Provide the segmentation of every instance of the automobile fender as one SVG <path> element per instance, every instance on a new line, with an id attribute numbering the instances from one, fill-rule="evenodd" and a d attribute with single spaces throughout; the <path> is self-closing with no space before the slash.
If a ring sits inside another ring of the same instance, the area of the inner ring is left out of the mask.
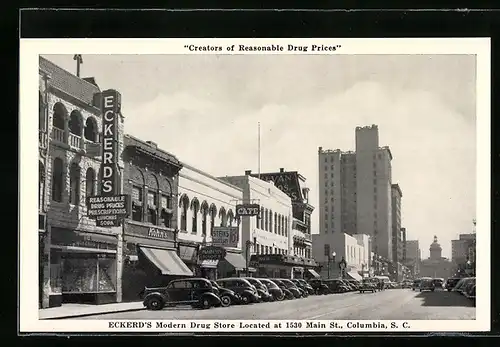
<path id="1" fill-rule="evenodd" d="M 203 293 L 200 297 L 200 299 L 203 299 L 209 297 L 213 304 L 220 304 L 220 299 L 216 294 L 209 292 L 205 292 L 207 293 Z"/>
<path id="2" fill-rule="evenodd" d="M 152 292 L 150 293 L 149 293 L 144 297 L 143 302 L 146 303 L 149 299 L 154 297 L 155 298 L 160 298 L 164 304 L 168 302 L 168 297 L 163 294 L 159 292 Z"/>
<path id="3" fill-rule="evenodd" d="M 255 293 L 253 291 L 246 289 L 242 291 L 241 296 L 247 295 L 248 296 L 254 297 L 255 295 Z"/>
<path id="4" fill-rule="evenodd" d="M 223 290 L 225 291 L 220 291 L 219 297 L 226 295 L 230 297 L 232 300 L 236 300 L 239 299 L 239 295 L 235 292 L 230 290 Z"/>

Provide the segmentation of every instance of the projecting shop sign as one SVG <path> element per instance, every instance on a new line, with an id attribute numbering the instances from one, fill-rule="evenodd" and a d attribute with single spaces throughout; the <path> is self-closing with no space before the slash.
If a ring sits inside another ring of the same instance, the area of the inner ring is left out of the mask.
<path id="1" fill-rule="evenodd" d="M 239 227 L 214 227 L 212 234 L 212 245 L 216 246 L 225 247 L 238 247 L 239 235 Z"/>
<path id="2" fill-rule="evenodd" d="M 260 206 L 257 204 L 242 204 L 240 205 L 236 205 L 236 215 L 237 217 L 246 216 L 258 216 L 260 213 Z"/>
<path id="3" fill-rule="evenodd" d="M 121 99 L 120 94 L 114 90 L 107 90 L 102 92 L 102 115 L 103 119 L 102 142 L 102 161 L 101 184 L 101 193 L 108 196 L 116 194 L 118 182 L 117 181 L 118 174 L 117 173 L 118 168 L 117 164 L 118 154 L 118 122 Z"/>
<path id="4" fill-rule="evenodd" d="M 97 225 L 100 226 L 119 226 L 119 221 L 128 215 L 130 210 L 129 205 L 130 200 L 128 195 L 119 195 L 115 196 L 104 196 L 86 197 L 87 213 L 90 218 L 96 219 Z"/>

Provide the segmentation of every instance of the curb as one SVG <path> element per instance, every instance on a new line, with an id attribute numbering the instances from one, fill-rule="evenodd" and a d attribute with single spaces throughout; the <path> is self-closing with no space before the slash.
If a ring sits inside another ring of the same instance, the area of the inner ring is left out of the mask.
<path id="1" fill-rule="evenodd" d="M 53 320 L 62 319 L 75 318 L 92 316 L 103 315 L 111 314 L 116 313 L 132 312 L 137 311 L 141 311 L 147 309 L 144 307 L 140 307 L 142 308 L 133 308 L 118 310 L 102 312 L 83 313 L 81 314 L 71 314 L 60 316 L 54 317 L 40 318 L 40 320 Z"/>

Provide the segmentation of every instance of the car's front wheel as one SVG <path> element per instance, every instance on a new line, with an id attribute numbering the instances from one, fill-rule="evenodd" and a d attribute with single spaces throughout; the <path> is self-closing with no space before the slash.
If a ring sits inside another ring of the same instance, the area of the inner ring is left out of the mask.
<path id="1" fill-rule="evenodd" d="M 250 303 L 251 301 L 250 297 L 247 295 L 242 295 L 242 298 L 241 299 L 243 304 L 246 305 Z"/>
<path id="2" fill-rule="evenodd" d="M 164 305 L 164 302 L 158 297 L 153 297 L 149 299 L 148 300 L 146 303 L 146 307 L 151 310 L 159 310 L 163 309 Z"/>
<path id="3" fill-rule="evenodd" d="M 231 305 L 231 300 L 230 296 L 226 295 L 222 295 L 224 296 L 221 296 L 220 301 L 221 299 L 221 306 L 223 307 L 227 307 Z"/>
<path id="4" fill-rule="evenodd" d="M 203 309 L 208 309 L 212 306 L 209 298 L 202 298 L 200 301 L 200 307 Z"/>

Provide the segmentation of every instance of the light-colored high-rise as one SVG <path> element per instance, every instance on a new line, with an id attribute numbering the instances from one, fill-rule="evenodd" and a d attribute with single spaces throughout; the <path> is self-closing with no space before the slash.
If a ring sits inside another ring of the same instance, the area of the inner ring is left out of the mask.
<path id="1" fill-rule="evenodd" d="M 391 164 L 392 156 L 389 147 L 379 147 L 379 135 L 377 125 L 363 127 L 357 127 L 355 132 L 356 142 L 356 151 L 324 150 L 320 146 L 318 152 L 319 178 L 320 232 L 324 234 L 342 232 L 349 234 L 365 234 L 371 236 L 373 252 L 392 261 L 392 215 L 391 192 L 392 170 Z"/>

